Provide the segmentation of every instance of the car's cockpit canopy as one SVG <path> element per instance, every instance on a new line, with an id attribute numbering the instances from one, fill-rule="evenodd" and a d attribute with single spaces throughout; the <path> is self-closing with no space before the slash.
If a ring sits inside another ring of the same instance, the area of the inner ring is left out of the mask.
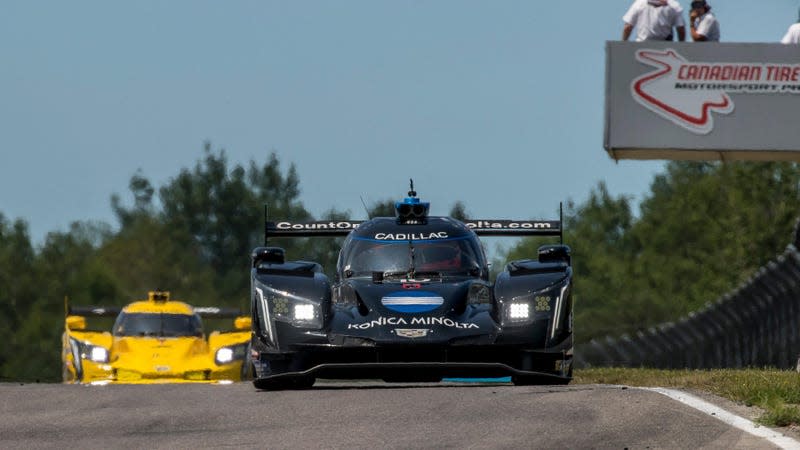
<path id="1" fill-rule="evenodd" d="M 370 276 L 374 273 L 395 273 L 400 272 L 435 273 L 443 275 L 477 275 L 483 265 L 483 256 L 478 243 L 473 241 L 468 235 L 458 238 L 442 240 L 389 240 L 381 241 L 355 238 L 351 240 L 343 252 L 339 267 L 343 270 L 343 276 L 347 277 Z"/>
<path id="2" fill-rule="evenodd" d="M 202 321 L 198 314 L 155 313 L 130 313 L 122 312 L 118 317 L 113 327 L 113 335 L 119 337 L 203 337 Z"/>

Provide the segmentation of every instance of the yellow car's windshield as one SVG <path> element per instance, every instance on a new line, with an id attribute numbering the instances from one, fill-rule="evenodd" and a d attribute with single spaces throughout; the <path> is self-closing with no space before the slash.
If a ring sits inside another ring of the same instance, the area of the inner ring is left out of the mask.
<path id="1" fill-rule="evenodd" d="M 203 336 L 203 332 L 201 319 L 196 315 L 161 313 L 121 313 L 114 324 L 113 331 L 114 336 L 165 337 Z"/>

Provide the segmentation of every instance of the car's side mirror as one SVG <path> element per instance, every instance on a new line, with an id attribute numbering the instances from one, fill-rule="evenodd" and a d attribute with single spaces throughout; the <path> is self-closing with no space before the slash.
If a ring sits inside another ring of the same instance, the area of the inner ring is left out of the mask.
<path id="1" fill-rule="evenodd" d="M 66 326 L 68 330 L 81 331 L 85 330 L 87 326 L 86 318 L 82 316 L 67 316 L 66 321 Z"/>
<path id="2" fill-rule="evenodd" d="M 252 324 L 252 318 L 243 316 L 241 317 L 237 317 L 234 321 L 234 328 L 239 331 L 250 331 Z"/>
<path id="3" fill-rule="evenodd" d="M 257 247 L 251 254 L 253 268 L 257 267 L 262 262 L 273 264 L 283 264 L 285 261 L 285 249 L 278 247 Z"/>
<path id="4" fill-rule="evenodd" d="M 571 249 L 569 246 L 561 244 L 550 245 L 544 245 L 539 247 L 538 252 L 538 260 L 543 263 L 548 262 L 564 262 L 571 265 Z"/>

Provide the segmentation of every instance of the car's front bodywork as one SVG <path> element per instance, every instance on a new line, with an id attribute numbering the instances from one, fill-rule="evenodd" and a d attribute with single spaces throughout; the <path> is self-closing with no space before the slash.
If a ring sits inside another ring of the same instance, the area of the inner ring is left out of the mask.
<path id="1" fill-rule="evenodd" d="M 336 277 L 331 283 L 317 263 L 285 260 L 282 248 L 262 247 L 254 251 L 251 275 L 252 343 L 256 386 L 264 389 L 311 385 L 315 378 L 378 378 L 395 381 L 438 380 L 444 377 L 492 377 L 511 376 L 516 383 L 562 383 L 570 381 L 572 366 L 572 338 L 571 261 L 567 245 L 542 245 L 536 260 L 513 261 L 490 283 L 489 266 L 477 235 L 561 235 L 560 221 L 460 221 L 446 217 L 428 217 L 413 196 L 398 204 L 397 218 L 377 218 L 362 222 L 267 222 L 268 236 L 318 236 L 347 235 L 338 260 Z M 400 209 L 409 204 L 410 221 Z"/>
<path id="2" fill-rule="evenodd" d="M 211 308 L 195 308 L 183 302 L 170 300 L 167 292 L 151 292 L 148 299 L 134 302 L 121 309 L 115 308 L 79 307 L 69 309 L 64 331 L 62 356 L 64 381 L 95 384 L 114 383 L 168 383 L 237 381 L 242 379 L 243 365 L 250 336 L 250 317 L 236 317 L 233 331 L 212 331 L 206 337 L 201 317 L 230 318 L 239 315 L 234 311 Z M 110 331 L 87 331 L 87 318 L 105 317 L 116 316 Z"/>

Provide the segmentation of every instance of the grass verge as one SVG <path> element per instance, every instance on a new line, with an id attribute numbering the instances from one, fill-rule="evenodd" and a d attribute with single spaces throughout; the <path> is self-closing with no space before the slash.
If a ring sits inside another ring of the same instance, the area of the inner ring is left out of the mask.
<path id="1" fill-rule="evenodd" d="M 800 374 L 792 371 L 769 369 L 759 369 L 671 370 L 614 368 L 575 369 L 573 384 L 614 384 L 647 387 L 663 387 L 683 389 L 696 389 L 714 394 L 748 406 L 756 406 L 765 412 L 757 421 L 763 425 L 781 427 L 800 424 Z"/>

